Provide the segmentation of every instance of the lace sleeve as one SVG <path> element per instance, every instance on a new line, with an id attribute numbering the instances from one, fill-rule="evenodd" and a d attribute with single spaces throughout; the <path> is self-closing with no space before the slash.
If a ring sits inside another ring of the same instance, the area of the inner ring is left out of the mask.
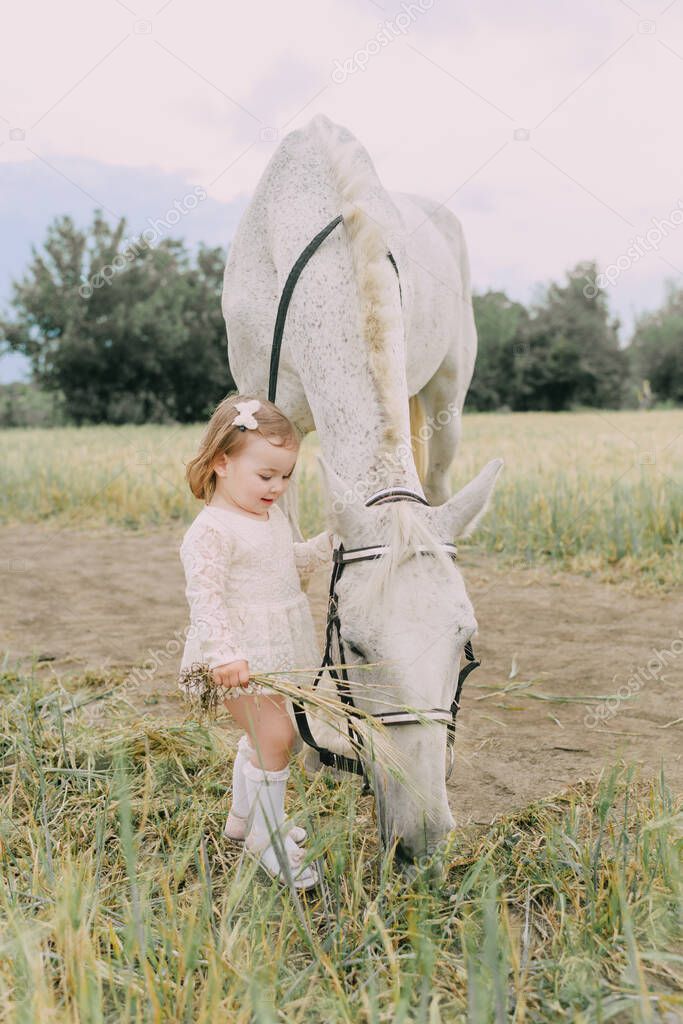
<path id="1" fill-rule="evenodd" d="M 190 609 L 191 628 L 195 631 L 207 665 L 211 669 L 238 660 L 248 660 L 234 644 L 232 639 L 234 632 L 224 600 L 224 578 L 229 570 L 230 556 L 224 536 L 211 527 L 204 527 L 181 544 L 180 555 L 186 578 L 186 594 Z"/>
<path id="2" fill-rule="evenodd" d="M 295 563 L 300 576 L 307 576 L 323 566 L 331 565 L 334 542 L 332 532 L 327 530 L 306 541 L 293 542 Z"/>

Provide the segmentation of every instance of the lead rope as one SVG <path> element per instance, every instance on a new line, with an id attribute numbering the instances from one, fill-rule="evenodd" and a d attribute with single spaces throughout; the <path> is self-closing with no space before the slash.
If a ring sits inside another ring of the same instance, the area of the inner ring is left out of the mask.
<path id="1" fill-rule="evenodd" d="M 270 402 L 275 402 L 280 354 L 287 312 L 295 286 L 305 266 L 318 248 L 335 227 L 344 220 L 340 213 L 322 229 L 308 244 L 301 253 L 293 265 L 287 277 L 277 309 L 270 363 L 268 397 Z M 387 250 L 387 255 L 397 275 L 400 301 L 402 305 L 402 292 L 399 273 L 395 258 L 391 252 Z"/>
<path id="2" fill-rule="evenodd" d="M 322 242 L 343 219 L 341 214 L 335 218 L 311 240 L 294 263 L 288 275 L 278 306 L 275 323 L 273 344 L 271 354 L 268 397 L 271 402 L 275 402 L 279 361 L 281 347 L 286 317 L 288 308 L 294 288 L 303 269 L 313 254 Z"/>

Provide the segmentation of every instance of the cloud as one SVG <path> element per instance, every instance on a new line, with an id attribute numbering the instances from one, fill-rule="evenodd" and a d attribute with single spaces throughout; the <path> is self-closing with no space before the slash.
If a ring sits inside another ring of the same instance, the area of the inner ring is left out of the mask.
<path id="1" fill-rule="evenodd" d="M 451 5 L 442 0 L 300 0 L 296 5 L 195 3 L 106 0 L 95 8 L 81 0 L 62 7 L 40 1 L 12 9 L 14 45 L 5 47 L 4 66 L 9 85 L 0 108 L 0 162 L 20 165 L 27 187 L 14 183 L 13 207 L 24 210 L 9 235 L 40 243 L 48 207 L 56 213 L 85 208 L 79 187 L 102 199 L 113 212 L 152 217 L 166 201 L 153 184 L 167 182 L 170 189 L 203 185 L 218 208 L 207 206 L 191 225 L 224 241 L 283 135 L 320 111 L 349 127 L 369 151 L 386 188 L 429 196 L 449 206 L 464 222 L 476 289 L 509 288 L 513 297 L 528 302 L 536 282 L 559 278 L 580 259 L 593 258 L 606 267 L 626 251 L 631 240 L 673 209 L 680 195 L 681 142 L 677 106 L 683 75 L 683 4 L 662 9 L 649 0 L 596 7 L 584 0 L 565 7 L 532 0 L 513 5 L 496 0 L 474 5 Z M 662 301 L 666 277 L 680 281 L 683 270 L 683 232 L 672 232 L 657 248 L 624 272 L 609 293 L 612 306 L 630 329 L 634 310 Z M 333 77 L 340 64 L 350 69 L 341 82 Z M 10 128 L 23 129 L 26 138 L 10 138 Z M 14 259 L 1 256 L 0 273 Z"/>

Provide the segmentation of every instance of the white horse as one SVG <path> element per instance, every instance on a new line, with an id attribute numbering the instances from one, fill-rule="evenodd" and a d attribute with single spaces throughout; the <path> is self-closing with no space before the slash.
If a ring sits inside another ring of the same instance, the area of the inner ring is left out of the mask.
<path id="1" fill-rule="evenodd" d="M 494 458 L 461 492 L 449 497 L 448 473 L 460 435 L 462 409 L 474 368 L 476 344 L 467 253 L 460 222 L 448 209 L 421 197 L 385 191 L 366 150 L 348 130 L 319 114 L 302 129 L 289 133 L 277 147 L 236 230 L 225 269 L 222 308 L 227 327 L 230 369 L 240 392 L 266 395 L 277 304 L 288 273 L 307 244 L 339 213 L 344 217 L 309 260 L 293 292 L 284 332 L 275 400 L 303 436 L 317 430 L 330 503 L 330 525 L 346 547 L 391 544 L 383 558 L 346 567 L 338 586 L 341 635 L 354 646 L 357 662 L 389 660 L 393 663 L 357 673 L 364 686 L 352 684 L 357 705 L 371 711 L 386 711 L 389 687 L 392 703 L 428 708 L 451 706 L 461 652 L 477 625 L 461 574 L 438 544 L 468 535 L 486 510 L 502 460 Z M 377 769 L 374 777 L 381 834 L 386 843 L 398 838 L 397 853 L 407 861 L 431 851 L 453 826 L 444 780 L 446 725 L 413 724 L 395 728 L 423 800 Z M 378 489 L 402 485 L 426 497 L 432 508 L 407 500 L 365 507 L 364 501 Z M 294 477 L 283 502 L 296 537 L 300 538 Z M 414 543 L 432 547 L 436 557 L 409 557 Z"/>

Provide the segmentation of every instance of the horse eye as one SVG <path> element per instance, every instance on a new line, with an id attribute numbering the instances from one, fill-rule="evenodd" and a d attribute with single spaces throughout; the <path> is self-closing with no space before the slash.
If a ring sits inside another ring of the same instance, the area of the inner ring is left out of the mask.
<path id="1" fill-rule="evenodd" d="M 345 640 L 344 642 L 349 649 L 360 658 L 365 658 L 365 654 L 357 645 L 352 642 Z"/>

